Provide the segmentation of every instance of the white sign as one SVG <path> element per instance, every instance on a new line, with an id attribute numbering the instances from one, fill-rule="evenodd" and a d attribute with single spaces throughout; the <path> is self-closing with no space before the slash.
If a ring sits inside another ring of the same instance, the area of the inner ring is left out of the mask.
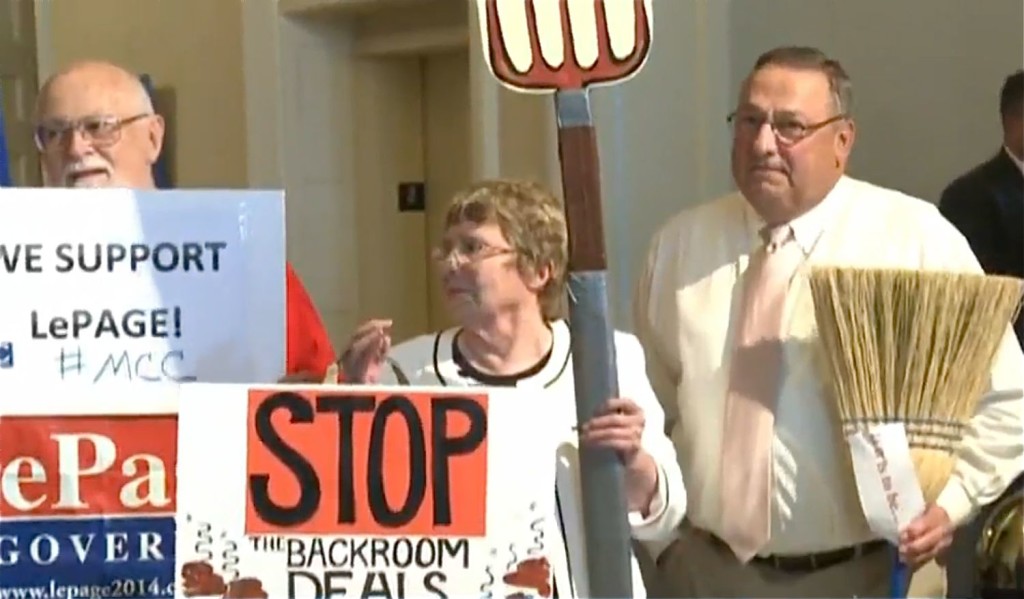
<path id="1" fill-rule="evenodd" d="M 898 422 L 873 424 L 848 436 L 857 487 L 861 505 L 870 528 L 894 545 L 898 545 L 900 531 L 925 510 L 925 502 L 916 474 L 903 424 Z"/>
<path id="2" fill-rule="evenodd" d="M 289 388 L 274 386 L 263 389 L 232 386 L 190 385 L 183 389 L 179 417 L 176 565 L 178 597 L 469 597 L 552 596 L 553 570 L 566 565 L 555 516 L 555 436 L 544 431 L 546 404 L 544 394 L 482 389 L 351 387 Z"/>
<path id="3" fill-rule="evenodd" d="M 273 382 L 284 373 L 285 331 L 284 197 L 281 191 L 169 190 L 151 191 L 0 188 L 0 272 L 3 294 L 0 304 L 0 384 L 53 381 L 79 383 L 132 382 Z"/>

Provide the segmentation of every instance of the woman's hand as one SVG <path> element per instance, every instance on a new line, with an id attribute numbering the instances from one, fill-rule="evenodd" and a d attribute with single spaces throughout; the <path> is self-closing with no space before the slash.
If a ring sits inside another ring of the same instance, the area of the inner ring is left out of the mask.
<path id="1" fill-rule="evenodd" d="M 281 377 L 277 382 L 281 384 L 292 384 L 321 383 L 323 378 L 322 376 L 317 376 L 314 372 L 308 371 L 304 371 L 290 374 Z"/>
<path id="2" fill-rule="evenodd" d="M 643 411 L 634 401 L 623 398 L 614 398 L 605 403 L 595 416 L 583 425 L 579 431 L 581 443 L 594 447 L 600 447 L 614 450 L 619 456 L 626 468 L 626 491 L 630 511 L 638 511 L 646 516 L 651 502 L 657 490 L 658 479 L 657 466 L 652 457 L 643 449 L 641 444 L 645 423 Z"/>
<path id="3" fill-rule="evenodd" d="M 359 327 L 352 336 L 340 360 L 340 364 L 343 370 L 345 383 L 366 384 L 372 384 L 378 382 L 380 378 L 380 374 L 391 346 L 390 329 L 393 321 L 377 319 L 368 321 Z"/>

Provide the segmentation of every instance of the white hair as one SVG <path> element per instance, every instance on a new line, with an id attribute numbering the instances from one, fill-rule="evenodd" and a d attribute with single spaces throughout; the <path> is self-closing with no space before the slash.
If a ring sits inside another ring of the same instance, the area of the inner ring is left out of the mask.
<path id="1" fill-rule="evenodd" d="M 139 95 L 139 99 L 140 111 L 150 114 L 156 113 L 150 94 L 146 89 L 140 78 L 136 78 L 137 88 L 137 92 Z"/>
<path id="2" fill-rule="evenodd" d="M 37 121 L 40 115 L 43 104 L 47 99 L 49 89 L 56 79 L 86 69 L 97 69 L 122 77 L 125 84 L 131 87 L 134 93 L 139 111 L 148 114 L 155 114 L 155 109 L 150 95 L 139 77 L 121 66 L 105 61 L 77 61 L 49 77 L 41 87 L 36 100 L 34 115 Z"/>

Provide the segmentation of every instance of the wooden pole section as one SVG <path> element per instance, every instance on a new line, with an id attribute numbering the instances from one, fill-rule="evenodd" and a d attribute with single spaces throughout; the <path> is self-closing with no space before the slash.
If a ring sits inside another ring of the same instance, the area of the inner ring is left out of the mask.
<path id="1" fill-rule="evenodd" d="M 608 399 L 619 395 L 614 339 L 607 294 L 607 264 L 604 235 L 598 146 L 590 108 L 588 91 L 584 89 L 556 91 L 555 98 L 565 211 L 569 238 L 569 271 L 568 275 L 569 319 L 578 423 L 587 422 Z M 590 597 L 604 599 L 619 599 L 633 596 L 631 560 L 631 536 L 628 524 L 623 466 L 614 451 L 580 447 L 581 491 Z"/>

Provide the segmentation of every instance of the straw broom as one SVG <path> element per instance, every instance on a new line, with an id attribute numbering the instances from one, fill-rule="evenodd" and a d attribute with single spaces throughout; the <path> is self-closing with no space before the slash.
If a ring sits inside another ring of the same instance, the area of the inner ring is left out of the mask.
<path id="1" fill-rule="evenodd" d="M 988 383 L 992 363 L 1007 326 L 1020 308 L 1022 282 L 1015 278 L 972 274 L 874 269 L 822 268 L 811 272 L 810 283 L 819 333 L 826 352 L 844 433 L 851 433 L 871 423 L 902 422 L 906 429 L 915 467 L 926 502 L 933 502 L 948 481 L 963 434 Z"/>
<path id="2" fill-rule="evenodd" d="M 934 503 L 951 475 L 964 432 L 987 385 L 994 357 L 1008 326 L 1020 308 L 1022 281 L 1015 278 L 977 274 L 899 270 L 825 267 L 811 270 L 810 284 L 819 334 L 824 346 L 844 434 L 848 435 L 872 424 L 899 422 L 905 427 L 915 470 L 926 503 Z"/>

